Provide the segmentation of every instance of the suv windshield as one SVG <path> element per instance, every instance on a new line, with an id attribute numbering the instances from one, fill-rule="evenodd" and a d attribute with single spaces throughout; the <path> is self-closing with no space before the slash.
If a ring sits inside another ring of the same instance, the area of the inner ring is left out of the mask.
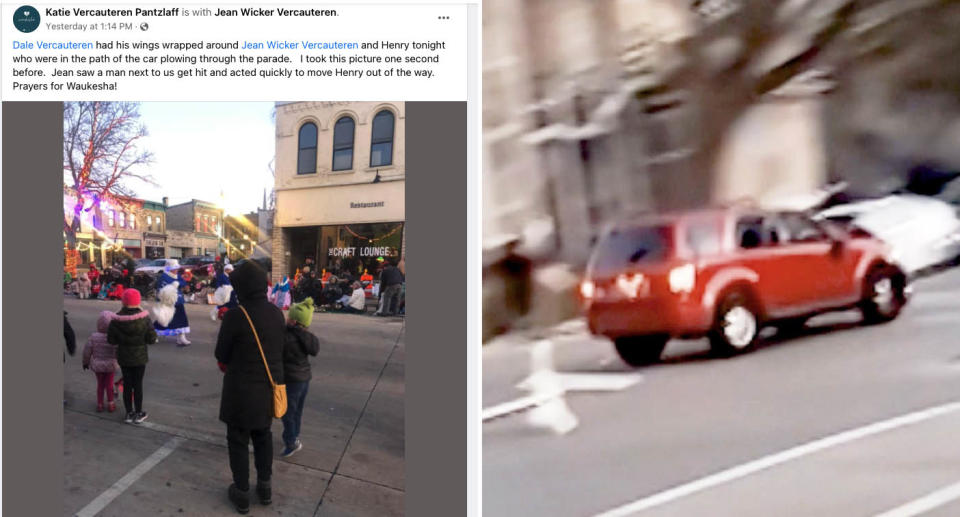
<path id="1" fill-rule="evenodd" d="M 665 259 L 672 247 L 672 226 L 647 226 L 645 227 L 630 227 L 614 229 L 601 240 L 594 251 L 590 264 L 590 269 L 593 275 L 600 276 L 606 276 L 616 274 L 632 267 L 637 264 L 650 262 Z"/>

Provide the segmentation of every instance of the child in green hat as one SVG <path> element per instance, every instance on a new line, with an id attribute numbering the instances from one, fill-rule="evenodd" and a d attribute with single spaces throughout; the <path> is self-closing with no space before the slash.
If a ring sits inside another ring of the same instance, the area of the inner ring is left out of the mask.
<path id="1" fill-rule="evenodd" d="M 288 312 L 284 346 L 284 376 L 287 394 L 287 410 L 282 419 L 284 429 L 282 436 L 285 447 L 280 457 L 289 457 L 302 448 L 302 444 L 299 439 L 301 418 L 306 395 L 311 377 L 311 369 L 308 359 L 308 355 L 317 356 L 319 349 L 319 339 L 309 331 L 314 311 L 314 300 L 309 297 L 301 302 L 291 306 Z"/>

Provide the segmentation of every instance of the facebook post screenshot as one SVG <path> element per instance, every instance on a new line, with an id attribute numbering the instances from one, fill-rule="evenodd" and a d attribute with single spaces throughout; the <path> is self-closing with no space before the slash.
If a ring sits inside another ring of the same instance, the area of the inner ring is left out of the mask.
<path id="1" fill-rule="evenodd" d="M 0 38 L 3 162 L 3 402 L 3 511 L 12 515 L 116 516 L 125 515 L 235 515 L 336 516 L 479 515 L 479 357 L 478 306 L 469 300 L 469 285 L 479 285 L 478 251 L 480 2 L 276 3 L 25 3 L 3 2 Z"/>

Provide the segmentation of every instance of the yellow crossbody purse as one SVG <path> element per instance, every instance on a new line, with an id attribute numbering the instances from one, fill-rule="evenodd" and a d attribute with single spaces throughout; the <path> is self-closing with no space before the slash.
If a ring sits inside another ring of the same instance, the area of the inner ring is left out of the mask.
<path id="1" fill-rule="evenodd" d="M 287 408 L 287 400 L 286 389 L 284 384 L 279 385 L 274 382 L 257 333 L 253 323 L 249 315 L 244 307 L 239 306 L 245 315 L 250 325 L 254 335 L 271 385 L 273 389 L 273 409 L 275 418 L 282 418 L 286 412 Z"/>

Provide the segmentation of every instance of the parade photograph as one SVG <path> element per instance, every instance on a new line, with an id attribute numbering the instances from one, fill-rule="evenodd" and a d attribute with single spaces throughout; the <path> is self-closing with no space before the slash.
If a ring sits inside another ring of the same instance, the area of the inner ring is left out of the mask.
<path id="1" fill-rule="evenodd" d="M 937 0 L 486 0 L 483 9 L 482 384 L 483 512 L 499 516 L 694 517 L 960 516 L 960 456 L 954 442 L 960 419 L 960 348 L 956 337 L 960 298 L 960 54 L 960 2 Z"/>
<path id="2" fill-rule="evenodd" d="M 403 102 L 66 102 L 63 111 L 63 299 L 64 331 L 63 426 L 64 516 L 180 515 L 395 516 L 404 515 L 405 183 L 405 107 Z"/>

